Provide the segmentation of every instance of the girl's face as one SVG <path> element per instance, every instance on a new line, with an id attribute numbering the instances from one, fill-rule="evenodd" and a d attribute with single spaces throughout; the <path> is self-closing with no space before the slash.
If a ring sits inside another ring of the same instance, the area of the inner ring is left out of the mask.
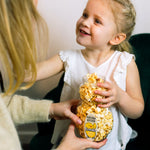
<path id="1" fill-rule="evenodd" d="M 111 46 L 110 43 L 110 42 L 113 38 L 117 32 L 116 25 L 115 23 L 113 14 L 106 0 L 89 0 L 87 4 L 85 10 L 84 8 L 83 14 L 77 22 L 76 29 L 76 39 L 79 44 L 86 47 L 86 48 L 99 49 L 105 49 Z"/>

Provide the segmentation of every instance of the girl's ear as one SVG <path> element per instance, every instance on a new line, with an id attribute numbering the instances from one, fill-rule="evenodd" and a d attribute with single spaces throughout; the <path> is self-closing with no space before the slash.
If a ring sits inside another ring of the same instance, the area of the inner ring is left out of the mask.
<path id="1" fill-rule="evenodd" d="M 126 38 L 126 34 L 124 33 L 117 33 L 119 34 L 115 35 L 115 37 L 109 41 L 109 44 L 113 45 L 117 45 L 124 41 Z"/>

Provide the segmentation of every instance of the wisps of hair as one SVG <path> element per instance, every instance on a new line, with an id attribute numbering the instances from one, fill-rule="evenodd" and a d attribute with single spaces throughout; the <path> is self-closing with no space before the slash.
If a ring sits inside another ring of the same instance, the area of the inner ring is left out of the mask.
<path id="1" fill-rule="evenodd" d="M 114 48 L 120 51 L 123 51 L 132 52 L 132 50 L 131 46 L 128 41 L 130 37 L 131 36 L 135 26 L 136 16 L 136 12 L 134 7 L 130 0 L 111 0 L 111 4 L 112 10 L 114 14 L 115 18 L 118 31 L 119 32 L 125 33 L 126 35 L 126 40 L 121 43 L 118 45 L 112 47 L 114 50 Z"/>
<path id="2" fill-rule="evenodd" d="M 1 68 L 0 68 L 3 76 L 6 93 L 4 94 L 12 94 L 18 89 L 21 87 L 24 89 L 28 88 L 33 85 L 36 79 L 37 72 L 36 71 L 37 51 L 37 47 L 42 48 L 38 52 L 38 54 L 43 51 L 44 52 L 47 47 L 46 46 L 48 43 L 47 37 L 48 35 L 47 27 L 45 23 L 42 18 L 37 11 L 33 3 L 33 0 L 2 0 L 0 3 L 0 53 Z M 30 75 L 31 77 L 30 82 L 27 83 L 23 85 L 22 84 L 26 75 Z"/>

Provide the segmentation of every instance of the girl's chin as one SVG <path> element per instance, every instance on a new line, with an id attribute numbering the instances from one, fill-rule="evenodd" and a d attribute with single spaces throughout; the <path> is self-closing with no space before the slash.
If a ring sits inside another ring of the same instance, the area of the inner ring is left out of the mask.
<path id="1" fill-rule="evenodd" d="M 79 42 L 76 42 L 81 46 L 86 47 L 86 45 Z"/>
<path id="2" fill-rule="evenodd" d="M 79 45 L 84 46 L 86 46 L 86 44 L 80 40 L 76 39 L 76 41 Z"/>

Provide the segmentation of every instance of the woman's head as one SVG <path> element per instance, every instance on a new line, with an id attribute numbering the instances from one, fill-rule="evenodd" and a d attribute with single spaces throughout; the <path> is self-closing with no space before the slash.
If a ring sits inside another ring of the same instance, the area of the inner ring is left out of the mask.
<path id="1" fill-rule="evenodd" d="M 36 68 L 37 54 L 39 55 L 39 53 L 45 50 L 43 46 L 46 46 L 47 38 L 47 27 L 45 23 L 37 11 L 34 4 L 33 0 L 3 0 L 1 1 L 0 2 L 0 63 L 2 64 L 0 69 L 3 73 L 3 78 L 5 83 L 6 79 L 8 82 L 7 93 L 12 93 L 16 91 L 20 86 L 24 80 L 25 75 L 30 73 L 32 77 L 31 82 L 24 87 L 28 87 L 30 86 L 34 83 L 36 76 Z M 37 53 L 37 48 L 41 48 L 39 49 L 42 50 Z"/>

